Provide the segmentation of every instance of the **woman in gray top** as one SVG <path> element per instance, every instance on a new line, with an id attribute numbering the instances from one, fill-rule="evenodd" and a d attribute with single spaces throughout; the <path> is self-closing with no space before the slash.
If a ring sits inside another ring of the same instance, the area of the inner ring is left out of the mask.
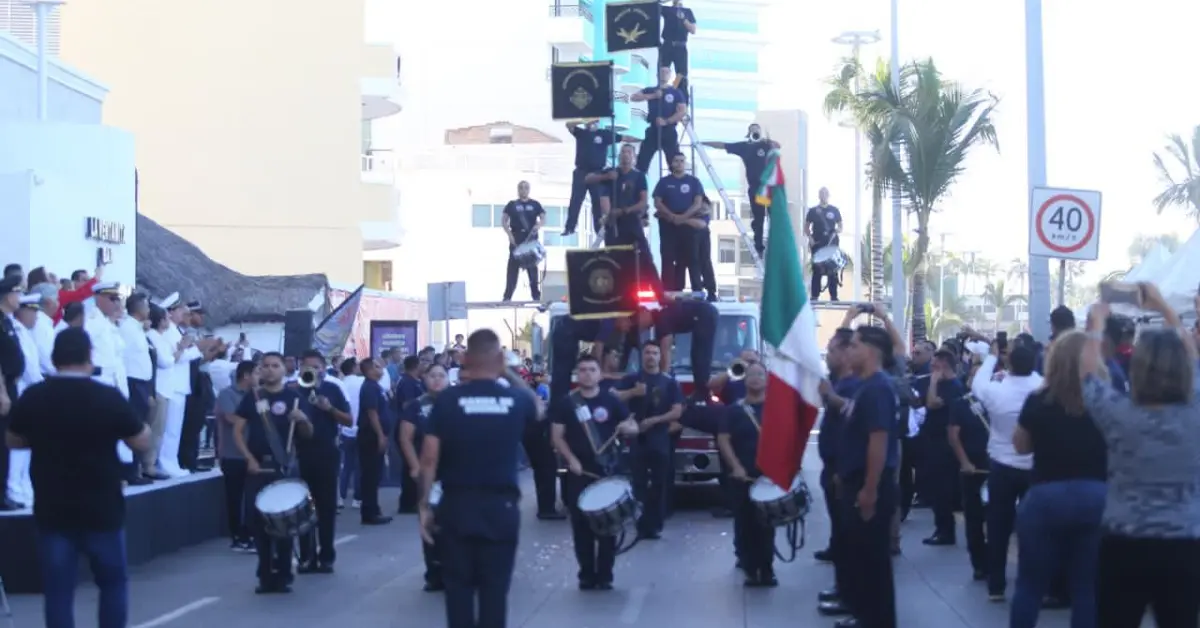
<path id="1" fill-rule="evenodd" d="M 1194 369 L 1196 354 L 1193 338 L 1153 285 L 1139 284 L 1144 309 L 1163 315 L 1163 328 L 1142 330 L 1136 342 L 1129 371 L 1130 395 L 1115 392 L 1105 372 L 1100 346 L 1108 305 L 1094 304 L 1088 320 L 1089 338 L 1081 362 L 1086 408 L 1105 437 L 1108 449 L 1108 494 L 1102 521 L 1104 533 L 1099 552 L 1098 628 L 1138 628 L 1148 605 L 1152 609 L 1158 628 L 1196 628 L 1200 620 L 1200 400 L 1195 396 Z"/>

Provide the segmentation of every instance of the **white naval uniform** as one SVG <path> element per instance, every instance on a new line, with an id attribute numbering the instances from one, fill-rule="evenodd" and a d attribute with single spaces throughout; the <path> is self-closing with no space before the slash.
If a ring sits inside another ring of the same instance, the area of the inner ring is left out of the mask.
<path id="1" fill-rule="evenodd" d="M 100 374 L 93 376 L 94 380 L 105 385 L 117 388 L 125 399 L 129 398 L 128 382 L 126 377 L 123 357 L 124 353 L 124 344 L 116 324 L 103 315 L 97 308 L 91 307 L 85 314 L 83 327 L 92 342 L 92 366 L 100 368 Z M 117 443 L 117 449 L 120 460 L 127 464 L 134 461 L 132 451 L 122 441 Z"/>
<path id="2" fill-rule="evenodd" d="M 51 375 L 56 372 L 52 359 L 52 355 L 55 338 L 57 333 L 53 319 L 43 311 L 38 310 L 37 319 L 33 331 L 39 354 L 39 361 L 41 372 L 45 375 Z"/>
<path id="3" fill-rule="evenodd" d="M 6 480 L 6 488 L 9 499 L 27 506 L 32 505 L 34 497 L 30 475 L 31 449 L 9 449 L 9 471 Z M 25 360 L 26 367 L 17 382 L 18 397 L 30 386 L 43 380 L 43 376 L 38 366 L 38 347 L 33 332 L 10 315 L 15 332 Z"/>
<path id="4" fill-rule="evenodd" d="M 203 357 L 198 347 L 192 346 L 182 352 L 169 369 L 159 372 L 158 388 L 166 403 L 166 419 L 159 454 L 159 461 L 166 473 L 174 477 L 181 477 L 191 474 L 180 467 L 178 456 L 186 406 L 186 399 L 191 392 L 190 361 Z M 166 350 L 158 349 L 160 356 L 165 355 L 169 360 L 174 358 L 176 348 L 184 337 L 176 325 L 172 324 L 160 335 Z"/>

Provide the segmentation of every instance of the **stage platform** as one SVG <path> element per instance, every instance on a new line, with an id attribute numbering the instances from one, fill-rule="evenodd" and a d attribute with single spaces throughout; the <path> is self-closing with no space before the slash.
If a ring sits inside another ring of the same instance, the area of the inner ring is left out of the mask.
<path id="1" fill-rule="evenodd" d="M 160 556 L 225 535 L 226 531 L 223 480 L 219 471 L 214 470 L 144 486 L 126 487 L 126 538 L 128 562 L 130 566 L 143 564 Z M 36 533 L 31 508 L 17 511 L 0 512 L 0 576 L 8 593 L 40 593 L 42 589 L 37 549 Z M 90 581 L 91 577 L 84 561 L 80 581 Z"/>

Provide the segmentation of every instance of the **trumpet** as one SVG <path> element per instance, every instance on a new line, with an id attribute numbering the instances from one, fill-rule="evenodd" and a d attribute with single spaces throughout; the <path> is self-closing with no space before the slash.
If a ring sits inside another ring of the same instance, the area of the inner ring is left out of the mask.
<path id="1" fill-rule="evenodd" d="M 307 389 L 310 391 L 308 399 L 310 403 L 316 403 L 317 397 L 316 389 L 319 382 L 319 374 L 317 369 L 313 368 L 306 368 L 298 375 L 297 384 L 300 388 Z"/>
<path id="2" fill-rule="evenodd" d="M 730 365 L 727 371 L 727 376 L 730 381 L 739 381 L 745 378 L 747 370 L 747 363 L 743 360 L 739 359 L 735 359 Z"/>

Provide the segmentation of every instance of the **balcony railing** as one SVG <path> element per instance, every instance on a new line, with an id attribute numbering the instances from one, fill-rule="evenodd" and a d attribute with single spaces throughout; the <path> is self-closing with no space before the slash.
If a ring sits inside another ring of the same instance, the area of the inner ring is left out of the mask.
<path id="1" fill-rule="evenodd" d="M 590 4 L 559 4 L 557 3 L 549 6 L 549 15 L 552 17 L 581 17 L 589 22 L 593 22 L 594 20 Z"/>
<path id="2" fill-rule="evenodd" d="M 631 107 L 631 114 L 635 117 L 641 119 L 646 119 L 647 115 L 646 110 L 635 107 Z"/>
<path id="3" fill-rule="evenodd" d="M 630 102 L 629 95 L 623 92 L 618 91 L 614 91 L 613 94 L 614 100 L 617 102 L 628 103 Z"/>

